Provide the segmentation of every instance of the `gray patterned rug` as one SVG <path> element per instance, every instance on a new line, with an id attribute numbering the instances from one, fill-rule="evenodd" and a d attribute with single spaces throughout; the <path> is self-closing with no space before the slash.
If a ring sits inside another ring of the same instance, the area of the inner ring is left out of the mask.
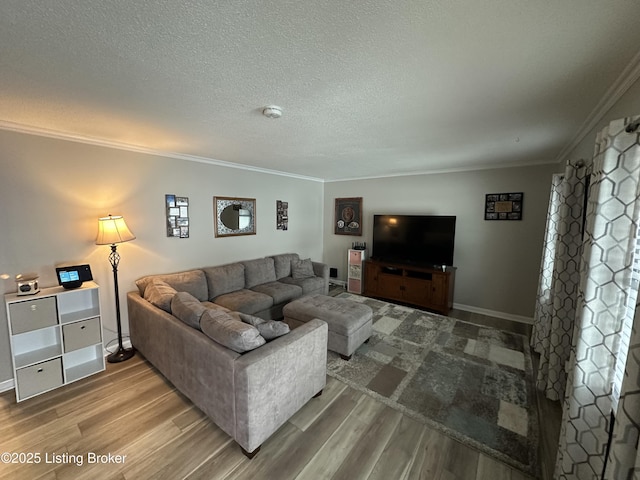
<path id="1" fill-rule="evenodd" d="M 369 342 L 358 349 L 350 361 L 345 361 L 331 351 L 328 357 L 328 374 L 402 412 L 458 440 L 529 474 L 538 475 L 538 424 L 531 358 L 526 337 L 431 313 L 347 293 L 338 296 L 367 304 L 373 309 L 374 333 Z"/>

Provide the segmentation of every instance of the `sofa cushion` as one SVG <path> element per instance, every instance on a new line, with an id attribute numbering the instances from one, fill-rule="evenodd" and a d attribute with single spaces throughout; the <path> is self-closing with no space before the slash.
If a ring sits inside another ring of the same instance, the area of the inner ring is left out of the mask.
<path id="1" fill-rule="evenodd" d="M 155 278 L 146 286 L 144 296 L 145 299 L 157 307 L 171 314 L 171 304 L 173 298 L 177 292 L 175 289 L 165 282 L 156 278 Z"/>
<path id="2" fill-rule="evenodd" d="M 208 267 L 203 269 L 208 287 L 209 296 L 206 300 L 212 300 L 221 295 L 240 290 L 245 288 L 245 280 L 244 265 L 241 263 L 234 263 L 225 265 L 213 267 Z"/>
<path id="3" fill-rule="evenodd" d="M 289 333 L 290 329 L 289 325 L 281 321 L 269 320 L 238 312 L 238 315 L 241 321 L 257 328 L 263 338 L 268 341 L 283 335 Z"/>
<path id="4" fill-rule="evenodd" d="M 245 268 L 245 288 L 250 289 L 257 285 L 275 281 L 276 277 L 273 258 L 268 257 L 247 261 L 243 261 Z"/>
<path id="5" fill-rule="evenodd" d="M 311 277 L 295 279 L 291 277 L 287 277 L 279 280 L 280 282 L 298 286 L 302 287 L 303 295 L 314 293 L 318 293 L 323 294 L 325 289 L 325 282 L 323 278 L 319 277 Z"/>
<path id="6" fill-rule="evenodd" d="M 203 314 L 200 320 L 200 325 L 203 333 L 216 342 L 236 352 L 241 353 L 254 349 L 266 343 L 266 341 L 260 334 L 259 330 L 253 326 L 233 318 L 229 313 L 220 310 L 212 309 L 207 309 Z"/>
<path id="7" fill-rule="evenodd" d="M 227 308 L 233 311 L 237 311 L 245 313 L 252 314 L 271 308 L 275 302 L 271 296 L 259 292 L 243 289 L 238 291 L 233 292 L 218 296 L 213 301 L 217 304 Z"/>
<path id="8" fill-rule="evenodd" d="M 253 291 L 263 293 L 272 297 L 275 305 L 288 302 L 301 296 L 302 294 L 302 288 L 297 285 L 288 284 L 277 281 L 258 285 L 252 288 Z"/>
<path id="9" fill-rule="evenodd" d="M 292 253 L 287 254 L 282 254 L 276 255 L 269 257 L 274 260 L 274 266 L 276 275 L 276 279 L 280 279 L 286 277 L 291 277 L 291 266 L 293 261 L 299 260 L 298 254 Z"/>
<path id="10" fill-rule="evenodd" d="M 315 276 L 311 259 L 306 259 L 302 260 L 292 261 L 291 268 L 291 274 L 292 278 L 296 279 L 300 279 L 307 278 Z"/>
<path id="11" fill-rule="evenodd" d="M 201 317 L 207 308 L 203 303 L 187 292 L 177 292 L 173 297 L 171 304 L 171 313 L 186 324 L 196 329 L 200 329 L 200 321 Z"/>
<path id="12" fill-rule="evenodd" d="M 208 301 L 203 301 L 205 302 L 200 302 L 207 308 L 216 309 L 228 312 L 231 311 L 227 308 L 212 302 Z"/>
<path id="13" fill-rule="evenodd" d="M 165 282 L 177 291 L 184 291 L 189 293 L 201 301 L 205 301 L 209 299 L 208 295 L 207 282 L 203 270 L 192 270 L 171 274 L 151 275 L 140 278 L 135 282 L 139 290 L 140 295 L 144 297 L 146 288 L 152 280 L 157 279 Z"/>

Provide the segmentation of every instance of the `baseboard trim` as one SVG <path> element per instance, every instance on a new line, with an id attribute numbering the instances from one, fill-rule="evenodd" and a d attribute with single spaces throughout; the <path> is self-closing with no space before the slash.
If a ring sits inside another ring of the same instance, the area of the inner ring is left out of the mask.
<path id="1" fill-rule="evenodd" d="M 461 310 L 485 315 L 521 323 L 532 325 L 533 323 L 533 318 L 503 312 L 495 311 L 467 305 L 462 304 L 454 303 L 453 308 Z"/>
<path id="2" fill-rule="evenodd" d="M 1 382 L 0 383 L 0 392 L 3 392 L 8 391 L 14 389 L 15 385 L 14 380 L 12 379 L 11 379 Z"/>

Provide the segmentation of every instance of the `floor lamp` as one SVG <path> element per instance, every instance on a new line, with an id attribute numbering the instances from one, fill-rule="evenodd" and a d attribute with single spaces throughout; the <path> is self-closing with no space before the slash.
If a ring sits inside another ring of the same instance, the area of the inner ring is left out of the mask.
<path id="1" fill-rule="evenodd" d="M 98 219 L 98 234 L 96 240 L 96 245 L 111 245 L 111 251 L 109 258 L 113 271 L 115 294 L 116 311 L 118 342 L 118 350 L 107 356 L 108 363 L 118 363 L 129 359 L 135 354 L 135 350 L 132 348 L 127 349 L 123 347 L 121 321 L 119 293 L 117 272 L 120 256 L 117 251 L 117 244 L 129 241 L 136 238 L 128 228 L 122 216 L 109 216 Z"/>

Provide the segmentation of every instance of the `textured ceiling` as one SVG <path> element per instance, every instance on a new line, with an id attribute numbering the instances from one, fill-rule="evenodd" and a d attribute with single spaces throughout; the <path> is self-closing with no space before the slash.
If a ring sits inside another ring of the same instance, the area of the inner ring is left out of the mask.
<path id="1" fill-rule="evenodd" d="M 209 0 L 158 1 L 50 0 L 2 0 L 0 7 L 0 128 L 24 130 L 172 154 L 180 157 L 225 162 L 327 180 L 556 162 L 627 69 L 639 61 L 638 1 L 623 0 L 359 0 L 277 1 L 240 0 L 220 2 Z M 260 114 L 263 105 L 276 104 L 285 110 L 281 119 L 270 120 Z"/>

